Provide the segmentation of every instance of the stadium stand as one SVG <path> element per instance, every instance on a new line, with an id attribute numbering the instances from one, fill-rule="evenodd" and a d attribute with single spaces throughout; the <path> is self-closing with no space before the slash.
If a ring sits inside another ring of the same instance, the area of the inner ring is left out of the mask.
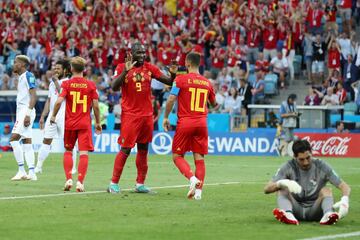
<path id="1" fill-rule="evenodd" d="M 261 1 L 225 0 L 180 0 L 176 1 L 156 0 L 105 0 L 87 1 L 75 0 L 39 1 L 1 1 L 0 6 L 0 84 L 0 90 L 16 90 L 17 76 L 12 73 L 12 65 L 17 54 L 26 54 L 31 60 L 31 70 L 36 74 L 38 89 L 47 90 L 52 77 L 52 65 L 60 58 L 80 55 L 88 61 L 87 78 L 95 82 L 100 93 L 100 99 L 109 105 L 109 113 L 122 96 L 120 92 L 113 93 L 110 88 L 112 75 L 116 65 L 124 61 L 127 51 L 135 41 L 139 41 L 147 47 L 148 61 L 155 63 L 165 71 L 171 60 L 177 60 L 180 70 L 184 70 L 184 58 L 189 51 L 196 51 L 202 55 L 201 73 L 212 80 L 218 93 L 222 87 L 239 89 L 240 78 L 246 78 L 249 86 L 254 86 L 256 77 L 254 73 L 259 65 L 265 84 L 266 101 L 277 105 L 291 92 L 298 94 L 298 100 L 302 101 L 308 93 L 305 83 L 308 82 L 324 94 L 322 82 L 327 80 L 331 85 L 332 79 L 327 77 L 335 69 L 339 71 L 345 89 L 350 97 L 345 105 L 345 114 L 358 114 L 360 102 L 358 92 L 360 83 L 354 89 L 350 86 L 360 78 L 359 37 L 360 4 L 354 4 L 352 19 L 343 19 L 341 13 L 347 0 L 331 5 L 325 1 L 288 1 L 266 0 Z M 286 76 L 285 85 L 281 85 L 281 76 L 276 78 L 273 73 L 279 66 L 271 63 L 277 51 L 283 52 Z M 12 99 L 1 97 L 1 121 L 12 122 L 15 111 L 12 103 L 3 105 Z M 226 74 L 220 78 L 220 72 L 226 68 Z M 164 86 L 165 98 L 170 88 Z M 320 44 L 326 46 L 319 51 Z M 263 58 L 259 59 L 259 53 L 263 53 Z M 221 112 L 222 107 L 214 112 Z M 238 129 L 238 124 L 232 124 Z M 333 91 L 337 93 L 335 85 Z M 230 97 L 225 93 L 225 98 Z M 333 42 L 334 48 L 330 46 Z M 241 111 L 243 115 L 247 112 Z"/>

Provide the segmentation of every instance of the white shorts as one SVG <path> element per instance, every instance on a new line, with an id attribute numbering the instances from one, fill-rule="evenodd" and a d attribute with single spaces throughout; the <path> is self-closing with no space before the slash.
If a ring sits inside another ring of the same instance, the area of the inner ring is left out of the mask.
<path id="1" fill-rule="evenodd" d="M 60 115 L 57 115 L 56 120 L 55 119 L 56 124 L 50 124 L 50 119 L 52 115 L 52 112 L 50 112 L 48 116 L 45 124 L 44 133 L 44 138 L 49 139 L 54 139 L 61 138 L 61 140 L 64 136 L 64 116 Z"/>
<path id="2" fill-rule="evenodd" d="M 30 118 L 30 125 L 27 127 L 24 126 L 24 119 L 26 115 L 28 108 L 29 107 L 17 107 L 16 114 L 16 120 L 13 128 L 12 131 L 13 134 L 17 134 L 21 136 L 23 138 L 32 138 L 32 129 L 36 114 L 35 108 L 32 110 Z"/>
<path id="3" fill-rule="evenodd" d="M 319 72 L 323 73 L 324 71 L 324 61 L 313 61 L 312 64 L 312 73 L 321 73 Z"/>

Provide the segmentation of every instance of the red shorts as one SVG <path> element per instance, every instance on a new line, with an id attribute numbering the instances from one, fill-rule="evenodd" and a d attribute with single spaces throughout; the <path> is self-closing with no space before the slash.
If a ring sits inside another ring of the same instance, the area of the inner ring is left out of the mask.
<path id="1" fill-rule="evenodd" d="M 89 129 L 69 130 L 65 129 L 64 138 L 64 146 L 66 150 L 73 150 L 74 147 L 77 140 L 78 140 L 78 143 L 79 151 L 94 151 L 94 148 L 92 138 L 92 130 L 91 128 Z"/>
<path id="2" fill-rule="evenodd" d="M 208 131 L 207 127 L 188 127 L 186 128 L 177 128 L 173 139 L 172 151 L 174 153 L 182 155 L 190 151 L 194 153 L 197 153 L 205 155 L 208 153 Z"/>
<path id="3" fill-rule="evenodd" d="M 152 141 L 153 125 L 153 116 L 144 117 L 140 117 L 125 115 L 121 115 L 121 126 L 120 135 L 118 139 L 118 143 L 123 147 L 128 148 L 133 148 L 136 143 L 144 143 L 142 144 L 148 143 Z"/>
<path id="4" fill-rule="evenodd" d="M 12 147 L 10 146 L 0 146 L 0 149 L 4 152 L 8 151 L 12 151 Z"/>

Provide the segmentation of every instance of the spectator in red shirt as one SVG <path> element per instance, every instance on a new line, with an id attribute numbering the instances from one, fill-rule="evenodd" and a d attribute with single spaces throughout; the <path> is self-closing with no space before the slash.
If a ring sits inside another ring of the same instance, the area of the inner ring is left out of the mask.
<path id="1" fill-rule="evenodd" d="M 225 58 L 226 52 L 222 47 L 221 48 L 220 41 L 215 41 L 214 46 L 214 47 L 211 51 L 210 49 L 211 59 L 211 71 L 216 77 L 218 73 L 219 73 L 224 66 L 225 62 Z"/>
<path id="2" fill-rule="evenodd" d="M 307 20 L 307 25 L 310 32 L 314 34 L 321 34 L 323 31 L 322 26 L 321 24 L 324 13 L 321 8 L 321 2 L 320 4 L 319 0 L 314 0 L 314 1 L 308 11 Z"/>
<path id="3" fill-rule="evenodd" d="M 349 34 L 351 30 L 351 24 L 352 4 L 352 0 L 341 0 L 340 5 L 340 14 L 342 18 L 342 22 L 344 31 L 348 33 Z"/>
<path id="4" fill-rule="evenodd" d="M 258 59 L 255 64 L 255 69 L 256 71 L 259 70 L 263 72 L 263 74 L 267 74 L 269 71 L 269 62 L 264 58 L 264 54 L 263 52 L 259 52 L 258 57 Z"/>
<path id="5" fill-rule="evenodd" d="M 260 42 L 261 36 L 261 32 L 257 25 L 254 23 L 253 22 L 247 33 L 247 44 L 248 48 L 247 59 L 250 64 L 255 64 L 256 61 L 258 56 Z"/>
<path id="6" fill-rule="evenodd" d="M 331 39 L 329 43 L 328 44 L 328 61 L 329 75 L 331 76 L 334 69 L 339 69 L 340 67 L 340 59 L 341 53 L 339 45 L 333 37 L 331 37 Z"/>
<path id="7" fill-rule="evenodd" d="M 268 24 L 262 25 L 263 35 L 264 51 L 263 49 L 264 55 L 264 59 L 268 61 L 275 57 L 277 53 L 276 48 L 277 43 L 278 39 L 278 34 L 277 30 L 272 23 L 269 22 Z"/>
<path id="8" fill-rule="evenodd" d="M 328 0 L 328 1 L 325 6 L 325 14 L 326 22 L 325 27 L 326 31 L 334 31 L 336 34 L 338 31 L 338 26 L 336 22 L 336 17 L 337 11 L 336 0 L 334 3 L 334 0 Z"/>
<path id="9" fill-rule="evenodd" d="M 345 89 L 343 87 L 342 81 L 341 83 L 340 81 L 336 83 L 336 95 L 338 95 L 339 99 L 339 105 L 343 105 L 346 101 L 347 94 Z"/>

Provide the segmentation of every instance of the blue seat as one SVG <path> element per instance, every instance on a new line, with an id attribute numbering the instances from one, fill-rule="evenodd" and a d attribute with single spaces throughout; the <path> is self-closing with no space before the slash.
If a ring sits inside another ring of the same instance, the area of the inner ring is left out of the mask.
<path id="1" fill-rule="evenodd" d="M 344 106 L 344 114 L 347 115 L 355 115 L 355 114 L 357 111 L 358 107 L 356 103 L 354 102 L 348 102 L 350 103 L 345 103 Z"/>
<path id="2" fill-rule="evenodd" d="M 250 74 L 253 74 L 255 71 L 255 65 L 254 64 L 250 64 L 249 66 L 249 70 Z"/>
<path id="3" fill-rule="evenodd" d="M 250 74 L 248 77 L 248 82 L 252 87 L 256 81 L 256 75 L 254 74 Z"/>
<path id="4" fill-rule="evenodd" d="M 266 74 L 264 78 L 264 81 L 267 82 L 271 82 L 275 83 L 276 86 L 278 82 L 278 76 L 275 74 Z"/>
<path id="5" fill-rule="evenodd" d="M 264 94 L 267 95 L 275 95 L 277 92 L 277 88 L 274 82 L 267 81 L 266 83 L 265 81 Z"/>

